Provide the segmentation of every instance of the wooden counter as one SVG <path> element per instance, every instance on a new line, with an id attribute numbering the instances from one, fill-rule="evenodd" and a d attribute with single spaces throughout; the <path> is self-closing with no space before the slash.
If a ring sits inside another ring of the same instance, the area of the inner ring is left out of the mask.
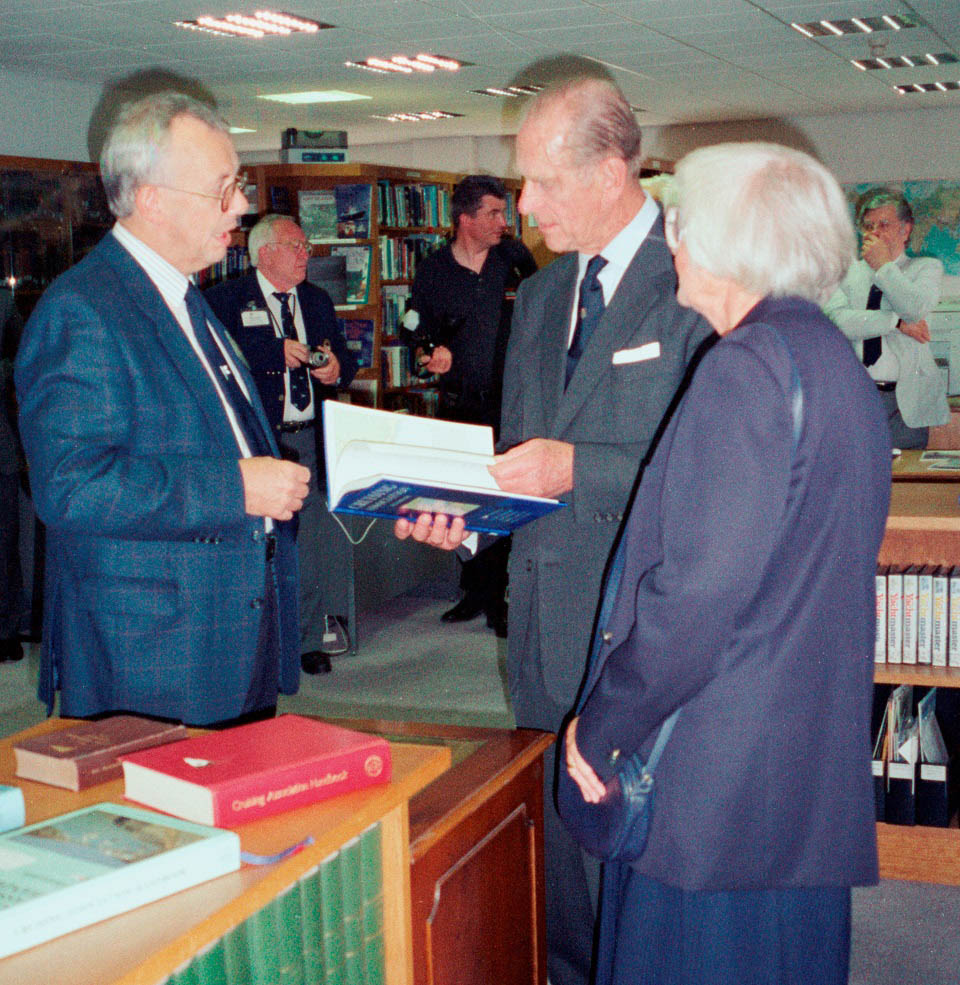
<path id="1" fill-rule="evenodd" d="M 282 862 L 264 866 L 250 866 L 0 961 L 0 985 L 156 985 L 183 964 L 283 893 L 303 874 L 375 822 L 381 822 L 383 845 L 384 941 L 387 956 L 386 981 L 392 985 L 407 985 L 413 977 L 410 926 L 408 799 L 451 765 L 451 753 L 446 747 L 392 743 L 393 779 L 390 784 L 346 795 L 237 827 L 243 850 L 261 854 L 276 853 L 312 835 L 314 843 Z M 12 745 L 19 736 L 38 734 L 63 725 L 55 718 L 0 742 L 0 783 L 15 784 L 24 790 L 28 824 L 101 801 L 123 802 L 123 781 L 118 780 L 77 793 L 16 778 Z"/>

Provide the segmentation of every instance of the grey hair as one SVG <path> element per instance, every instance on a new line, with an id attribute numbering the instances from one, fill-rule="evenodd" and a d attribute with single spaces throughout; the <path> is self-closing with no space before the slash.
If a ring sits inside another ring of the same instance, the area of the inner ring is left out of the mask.
<path id="1" fill-rule="evenodd" d="M 862 224 L 866 212 L 891 204 L 896 206 L 898 219 L 902 223 L 908 223 L 912 226 L 914 222 L 912 207 L 901 192 L 893 188 L 885 187 L 874 187 L 863 193 L 859 198 L 856 205 L 856 216 L 858 224 Z"/>
<path id="2" fill-rule="evenodd" d="M 796 295 L 822 304 L 845 274 L 855 255 L 856 239 L 846 200 L 835 178 L 820 162 L 800 151 L 768 142 L 723 143 L 695 150 L 677 164 L 675 179 L 680 234 L 693 263 L 715 276 L 731 280 L 750 291 L 763 296 Z"/>
<path id="3" fill-rule="evenodd" d="M 251 265 L 257 267 L 259 260 L 259 253 L 262 247 L 272 243 L 274 239 L 274 226 L 281 222 L 296 224 L 290 216 L 278 214 L 266 214 L 251 228 L 247 238 L 247 248 Z"/>
<path id="4" fill-rule="evenodd" d="M 538 94 L 528 111 L 528 118 L 559 108 L 565 113 L 566 127 L 563 136 L 563 146 L 572 164 L 579 167 L 589 165 L 605 157 L 617 157 L 625 161 L 629 172 L 634 178 L 639 177 L 642 163 L 641 148 L 641 130 L 626 98 L 615 84 L 605 79 L 583 76 L 571 80 Z"/>
<path id="5" fill-rule="evenodd" d="M 133 212 L 136 193 L 139 187 L 155 177 L 169 145 L 170 126 L 178 116 L 190 116 L 223 133 L 228 133 L 227 123 L 209 105 L 183 93 L 172 90 L 153 94 L 127 104 L 120 110 L 107 135 L 100 157 L 101 177 L 111 212 L 118 218 L 124 218 Z"/>

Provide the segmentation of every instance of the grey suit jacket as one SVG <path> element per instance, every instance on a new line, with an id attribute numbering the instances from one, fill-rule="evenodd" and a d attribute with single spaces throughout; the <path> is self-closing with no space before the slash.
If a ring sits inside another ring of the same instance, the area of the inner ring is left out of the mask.
<path id="1" fill-rule="evenodd" d="M 587 346 L 567 389 L 563 386 L 570 312 L 577 275 L 577 255 L 566 255 L 524 282 L 518 293 L 506 362 L 500 450 L 539 436 L 574 444 L 574 489 L 563 497 L 568 506 L 515 532 L 511 554 L 508 669 L 518 724 L 557 729 L 559 722 L 533 721 L 517 691 L 523 661 L 538 661 L 543 687 L 554 703 L 566 708 L 572 706 L 583 672 L 604 568 L 640 465 L 696 349 L 713 331 L 698 315 L 679 306 L 675 297 L 675 274 L 659 219 L 637 252 Z"/>

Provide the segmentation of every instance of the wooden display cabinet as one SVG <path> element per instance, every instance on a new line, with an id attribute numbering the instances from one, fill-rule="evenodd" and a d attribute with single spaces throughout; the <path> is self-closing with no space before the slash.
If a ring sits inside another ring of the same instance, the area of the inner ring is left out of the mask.
<path id="1" fill-rule="evenodd" d="M 553 739 L 548 733 L 365 720 L 340 723 L 383 734 L 391 740 L 394 774 L 391 784 L 350 794 L 238 827 L 243 850 L 270 855 L 311 835 L 315 842 L 295 855 L 268 866 L 251 866 L 1 960 L 0 985 L 39 985 L 58 980 L 78 985 L 156 985 L 279 896 L 321 860 L 377 820 L 382 830 L 384 921 L 387 982 L 391 985 L 461 985 L 466 981 L 496 985 L 545 985 L 542 837 L 542 754 Z M 28 824 L 103 800 L 122 801 L 122 780 L 76 793 L 14 777 L 13 736 L 0 741 L 0 782 L 18 784 L 25 792 Z M 53 718 L 19 735 L 50 731 L 62 723 Z"/>
<path id="2" fill-rule="evenodd" d="M 952 565 L 960 562 L 960 485 L 954 482 L 898 481 L 892 484 L 890 511 L 885 534 L 878 557 L 878 564 L 925 564 Z M 881 877 L 960 885 L 960 835 L 955 819 L 951 828 L 878 824 L 878 846 Z M 960 668 L 878 664 L 874 670 L 877 684 L 909 684 L 927 687 L 960 688 Z"/>

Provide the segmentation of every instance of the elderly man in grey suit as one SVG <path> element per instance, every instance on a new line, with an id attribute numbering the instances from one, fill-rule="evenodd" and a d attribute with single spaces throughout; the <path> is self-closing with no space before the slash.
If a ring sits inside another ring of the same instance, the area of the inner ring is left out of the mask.
<path id="1" fill-rule="evenodd" d="M 549 249 L 567 254 L 520 285 L 505 368 L 500 449 L 507 449 L 490 470 L 501 488 L 513 492 L 561 498 L 567 507 L 515 532 L 509 577 L 508 674 L 517 726 L 557 731 L 574 701 L 582 677 L 604 567 L 640 466 L 700 343 L 713 332 L 698 316 L 676 305 L 674 272 L 659 209 L 640 187 L 640 132 L 626 99 L 613 84 L 599 79 L 578 79 L 538 96 L 517 136 L 517 164 L 525 179 L 519 210 L 535 217 Z M 552 985 L 585 985 L 589 977 L 597 869 L 561 828 L 553 803 L 553 754 L 548 755 L 545 771 L 545 845 L 548 973 Z M 399 520 L 395 533 L 449 549 L 463 540 L 463 520 L 422 515 L 414 525 Z"/>
<path id="2" fill-rule="evenodd" d="M 13 420 L 12 373 L 12 361 L 19 339 L 21 324 L 12 293 L 4 288 L 0 290 L 0 516 L 2 520 L 0 524 L 0 662 L 22 659 L 23 651 L 17 635 L 22 608 L 22 578 L 18 546 L 19 530 L 19 489 L 20 451 Z"/>

